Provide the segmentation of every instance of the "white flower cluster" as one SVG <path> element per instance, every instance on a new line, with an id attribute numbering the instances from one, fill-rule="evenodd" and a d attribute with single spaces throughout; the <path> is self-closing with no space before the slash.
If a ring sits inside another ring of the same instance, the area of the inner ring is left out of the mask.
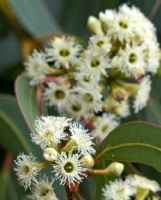
<path id="1" fill-rule="evenodd" d="M 35 121 L 35 130 L 32 134 L 32 141 L 41 147 L 45 161 L 43 163 L 37 162 L 33 155 L 20 154 L 15 162 L 16 165 L 15 170 L 19 180 L 22 186 L 26 189 L 24 190 L 31 189 L 31 193 L 30 198 L 37 200 L 58 200 L 52 187 L 53 182 L 49 182 L 48 178 L 44 177 L 41 181 L 38 181 L 38 175 L 41 170 L 47 167 L 51 166 L 53 169 L 54 177 L 60 181 L 60 184 L 66 185 L 70 188 L 81 182 L 83 178 L 87 176 L 86 170 L 94 165 L 94 161 L 92 155 L 96 154 L 95 153 L 94 145 L 92 136 L 90 136 L 90 133 L 79 124 L 75 122 L 72 122 L 72 120 L 64 117 L 43 116 Z"/>
<path id="2" fill-rule="evenodd" d="M 59 113 L 73 118 L 80 121 L 85 116 L 93 125 L 93 132 L 101 141 L 118 125 L 121 119 L 128 116 L 131 112 L 130 108 L 131 104 L 129 100 L 133 99 L 132 105 L 134 113 L 136 113 L 146 106 L 148 100 L 151 87 L 151 75 L 156 73 L 159 66 L 160 55 L 159 54 L 159 45 L 157 41 L 155 26 L 134 6 L 130 7 L 124 4 L 117 10 L 108 10 L 99 13 L 98 19 L 92 16 L 88 20 L 88 27 L 93 34 L 89 39 L 86 47 L 82 46 L 77 40 L 69 36 L 55 36 L 50 42 L 48 47 L 46 47 L 44 52 L 40 52 L 34 51 L 26 63 L 26 70 L 28 75 L 31 80 L 31 84 L 36 85 L 40 84 L 43 88 L 43 98 L 49 106 L 57 106 Z M 57 81 L 52 81 L 49 77 L 57 77 Z"/>
<path id="3" fill-rule="evenodd" d="M 111 182 L 108 184 L 102 189 L 103 193 L 102 192 L 103 198 L 105 200 L 129 200 L 134 198 L 135 196 L 135 199 L 144 199 L 148 196 L 149 192 L 155 193 L 161 190 L 160 186 L 159 185 L 156 181 L 148 179 L 148 178 L 142 176 L 134 175 L 128 175 L 124 181 L 121 179 L 116 179 L 115 181 Z M 157 200 L 157 197 L 156 198 Z"/>

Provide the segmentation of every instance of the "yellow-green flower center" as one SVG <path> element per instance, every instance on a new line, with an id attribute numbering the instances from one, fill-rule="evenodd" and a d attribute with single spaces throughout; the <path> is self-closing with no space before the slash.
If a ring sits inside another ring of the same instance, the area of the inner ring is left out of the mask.
<path id="1" fill-rule="evenodd" d="M 137 60 L 137 55 L 133 53 L 131 53 L 129 57 L 129 62 L 131 63 L 135 63 Z"/>
<path id="2" fill-rule="evenodd" d="M 124 194 L 125 191 L 123 187 L 121 188 L 116 189 L 117 194 L 120 194 L 121 197 L 123 193 Z"/>
<path id="3" fill-rule="evenodd" d="M 46 130 L 48 131 L 45 131 L 44 136 L 46 139 L 49 139 L 53 134 L 54 133 L 50 130 Z"/>
<path id="4" fill-rule="evenodd" d="M 34 65 L 34 69 L 37 73 L 38 72 L 40 68 L 40 64 L 39 63 L 35 63 Z"/>
<path id="5" fill-rule="evenodd" d="M 72 110 L 76 112 L 80 111 L 81 109 L 81 105 L 77 103 L 76 103 L 72 105 Z"/>
<path id="6" fill-rule="evenodd" d="M 73 171 L 74 167 L 74 166 L 71 162 L 67 162 L 64 166 L 64 170 L 68 173 L 71 173 Z"/>
<path id="7" fill-rule="evenodd" d="M 43 188 L 41 192 L 41 196 L 43 197 L 47 196 L 50 190 L 47 188 Z"/>
<path id="8" fill-rule="evenodd" d="M 102 128 L 102 132 L 105 133 L 108 129 L 108 125 L 104 125 Z"/>
<path id="9" fill-rule="evenodd" d="M 30 170 L 29 166 L 28 165 L 24 165 L 23 168 L 23 172 L 26 174 L 28 174 Z"/>
<path id="10" fill-rule="evenodd" d="M 68 49 L 64 48 L 59 51 L 61 52 L 59 52 L 62 57 L 66 57 L 69 56 L 70 52 Z"/>
<path id="11" fill-rule="evenodd" d="M 55 94 L 56 98 L 61 99 L 65 98 L 65 92 L 61 90 L 56 90 L 54 96 Z"/>
<path id="12" fill-rule="evenodd" d="M 97 60 L 95 59 L 91 61 L 91 67 L 93 67 L 94 68 L 99 66 L 100 65 L 100 61 Z"/>
<path id="13" fill-rule="evenodd" d="M 101 47 L 104 43 L 104 42 L 100 40 L 101 41 L 97 41 L 96 45 L 99 47 Z"/>
<path id="14" fill-rule="evenodd" d="M 119 22 L 120 27 L 125 29 L 128 28 L 128 25 L 126 21 L 122 20 L 120 21 Z"/>
<path id="15" fill-rule="evenodd" d="M 87 95 L 86 93 L 84 97 L 85 101 L 86 101 L 90 103 L 93 102 L 93 96 L 89 93 L 87 93 Z"/>

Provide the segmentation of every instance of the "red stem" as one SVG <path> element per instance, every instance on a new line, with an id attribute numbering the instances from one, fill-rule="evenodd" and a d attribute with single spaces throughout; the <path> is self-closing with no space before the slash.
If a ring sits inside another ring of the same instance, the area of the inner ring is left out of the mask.
<path id="1" fill-rule="evenodd" d="M 52 81 L 56 83 L 59 83 L 61 79 L 60 77 L 51 76 L 47 76 L 43 78 L 42 78 L 40 82 L 40 83 L 44 83 L 45 81 L 45 83 L 49 82 L 53 82 Z"/>
<path id="2" fill-rule="evenodd" d="M 38 109 L 41 116 L 43 114 L 42 101 L 42 86 L 40 83 L 37 88 L 37 95 Z"/>
<path id="3" fill-rule="evenodd" d="M 75 195 L 73 194 L 78 192 L 79 184 L 80 183 L 75 183 L 74 185 L 70 186 L 66 183 L 65 185 L 67 197 L 68 197 L 68 200 L 75 200 L 74 196 Z"/>
<path id="4" fill-rule="evenodd" d="M 81 121 L 90 129 L 88 130 L 93 130 L 94 128 L 93 124 L 92 123 L 87 117 L 83 116 L 81 116 Z"/>
<path id="5" fill-rule="evenodd" d="M 67 197 L 68 200 L 75 200 L 73 193 L 68 186 L 69 185 L 65 185 L 65 186 Z"/>
<path id="6" fill-rule="evenodd" d="M 7 152 L 7 153 L 4 160 L 3 164 L 3 168 L 5 171 L 9 171 L 10 170 L 13 159 L 13 156 L 11 152 Z"/>

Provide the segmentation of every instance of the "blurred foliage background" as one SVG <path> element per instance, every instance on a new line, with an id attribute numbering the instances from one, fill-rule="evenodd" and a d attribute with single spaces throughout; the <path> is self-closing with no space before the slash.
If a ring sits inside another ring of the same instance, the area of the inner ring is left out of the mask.
<path id="1" fill-rule="evenodd" d="M 24 69 L 23 63 L 27 55 L 31 52 L 33 48 L 39 48 L 42 43 L 52 38 L 52 34 L 59 33 L 66 33 L 78 36 L 85 39 L 90 35 L 86 27 L 87 19 L 89 15 L 97 16 L 100 11 L 103 11 L 107 8 L 116 8 L 123 3 L 133 4 L 140 8 L 142 12 L 152 20 L 156 27 L 159 41 L 161 41 L 161 25 L 160 21 L 161 17 L 161 0 L 127 0 L 129 1 L 121 0 L 0 0 L 0 91 L 1 95 L 0 102 L 0 112 L 3 112 L 3 107 L 7 107 L 6 98 L 3 98 L 2 94 L 9 94 L 14 95 L 14 81 L 18 74 L 20 74 Z M 132 116 L 129 120 L 140 119 L 152 122 L 161 125 L 161 79 L 159 76 L 155 78 L 151 98 L 148 107 L 136 116 Z M 0 199 L 2 199 L 4 187 L 8 187 L 3 183 L 7 183 L 8 176 L 6 174 L 12 160 L 11 155 L 8 150 L 12 151 L 12 141 L 4 141 L 3 136 L 4 127 L 0 127 L 0 160 L 1 164 L 0 181 Z M 8 115 L 13 115 L 18 120 L 21 118 L 20 113 L 16 114 L 18 111 L 18 106 L 15 110 L 8 110 Z M 12 105 L 16 104 L 15 99 L 12 99 Z M 13 153 L 15 155 L 19 152 L 19 147 L 17 151 Z M 161 179 L 158 175 L 154 173 L 154 177 L 157 177 Z M 13 186 L 11 186 L 9 191 L 13 191 Z M 148 169 L 144 170 L 148 175 Z M 22 122 L 20 126 L 25 126 Z M 16 140 L 13 136 L 12 140 Z M 15 199 L 10 197 L 7 199 Z M 9 132 L 9 129 L 4 129 Z M 8 142 L 8 145 L 4 144 Z M 19 197 L 15 198 L 19 200 Z"/>

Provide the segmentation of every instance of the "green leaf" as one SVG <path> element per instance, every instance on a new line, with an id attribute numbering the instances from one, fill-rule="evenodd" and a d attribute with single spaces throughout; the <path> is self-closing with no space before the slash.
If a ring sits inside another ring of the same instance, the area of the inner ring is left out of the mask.
<path id="1" fill-rule="evenodd" d="M 31 144 L 30 140 L 31 140 L 28 129 L 24 122 L 19 110 L 17 103 L 14 97 L 7 95 L 0 95 L 0 142 L 2 146 L 8 149 L 14 153 L 14 155 L 16 155 L 21 151 L 23 151 L 27 153 L 31 152 Z"/>
<path id="2" fill-rule="evenodd" d="M 22 74 L 17 77 L 15 84 L 16 97 L 21 111 L 27 124 L 31 131 L 33 130 L 33 125 L 35 120 L 39 115 L 37 100 L 36 93 L 36 88 L 29 85 L 29 81 L 28 77 L 24 74 Z"/>
<path id="3" fill-rule="evenodd" d="M 147 123 L 139 122 L 130 122 L 132 123 L 127 123 L 123 125 L 111 132 L 111 133 L 102 143 L 97 149 L 97 151 L 95 159 L 96 163 L 98 162 L 98 163 L 104 160 L 112 160 L 126 162 L 131 162 L 142 163 L 151 166 L 161 172 L 161 128 Z"/>
<path id="4" fill-rule="evenodd" d="M 57 22 L 56 21 L 47 9 L 43 1 L 41 0 L 28 1 L 16 0 L 8 0 L 18 19 L 22 26 L 32 35 L 37 35 L 35 36 L 42 35 L 43 35 L 55 32 L 60 32 L 61 30 Z"/>

